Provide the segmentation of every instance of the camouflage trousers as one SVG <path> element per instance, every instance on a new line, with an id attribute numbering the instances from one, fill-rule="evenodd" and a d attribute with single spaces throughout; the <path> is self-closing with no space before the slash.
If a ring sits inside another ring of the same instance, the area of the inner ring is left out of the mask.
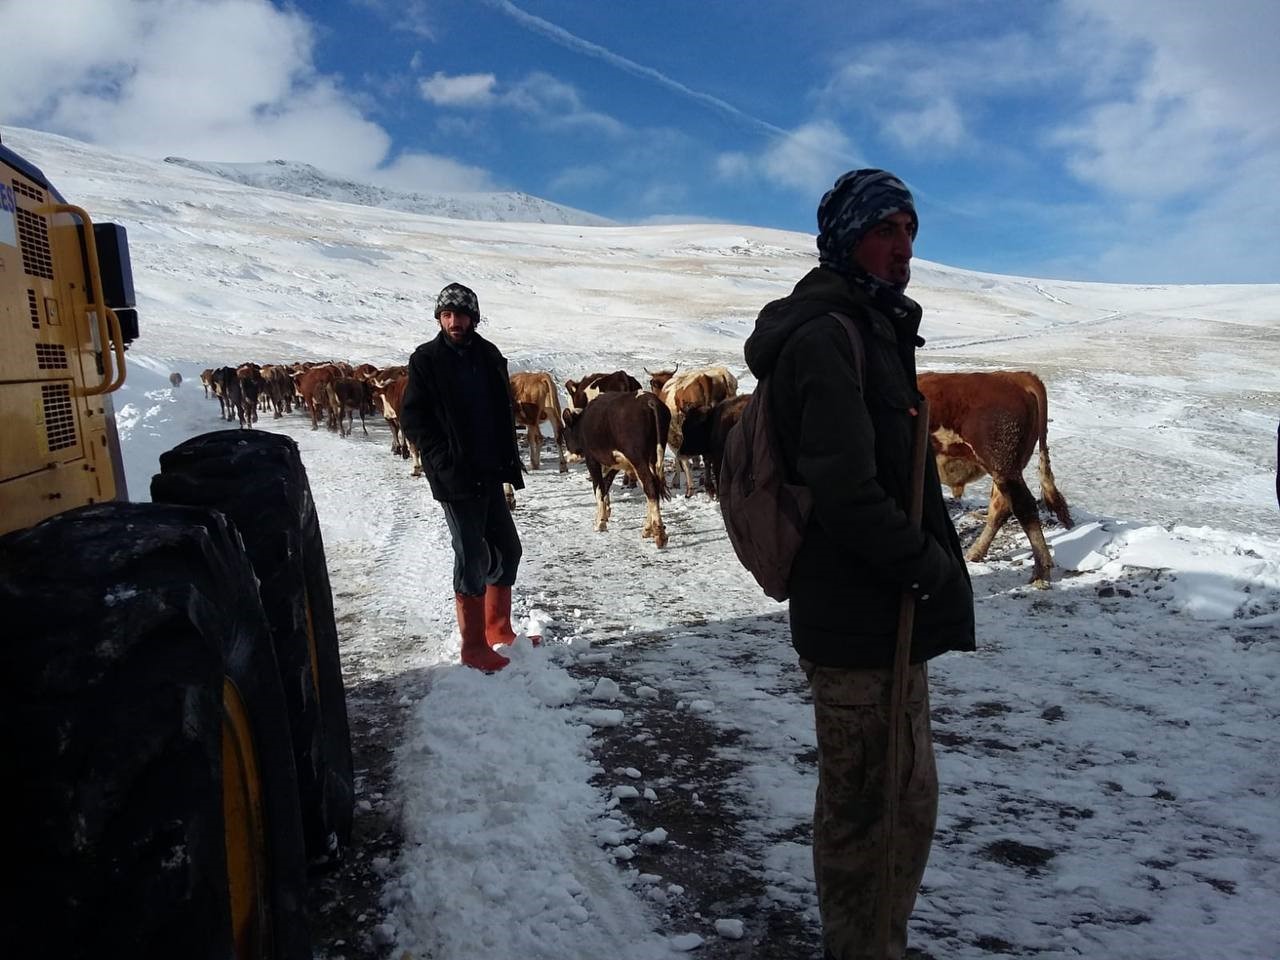
<path id="1" fill-rule="evenodd" d="M 819 782 L 816 794 L 813 831 L 813 858 L 825 950 L 834 960 L 900 960 L 906 951 L 908 923 L 929 856 L 937 814 L 938 783 L 930 726 L 926 667 L 911 666 L 899 757 L 898 810 L 893 838 L 895 871 L 891 890 L 883 891 L 885 787 L 891 671 L 826 668 L 801 659 L 812 690 L 818 747 Z M 877 917 L 881 896 L 887 896 L 892 909 L 889 953 L 879 956 Z"/>

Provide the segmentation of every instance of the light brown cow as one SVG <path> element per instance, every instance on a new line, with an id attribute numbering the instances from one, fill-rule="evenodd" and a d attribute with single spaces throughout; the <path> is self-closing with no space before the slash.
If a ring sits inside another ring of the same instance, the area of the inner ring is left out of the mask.
<path id="1" fill-rule="evenodd" d="M 1041 527 L 1037 505 L 1022 475 L 1038 443 L 1040 454 L 1039 476 L 1044 502 L 1065 528 L 1073 525 L 1068 506 L 1055 484 L 1047 448 L 1047 399 L 1042 381 L 1029 371 L 981 373 L 921 373 L 918 378 L 920 390 L 929 399 L 931 439 L 940 476 L 958 498 L 966 484 L 988 473 L 992 478 L 992 491 L 985 528 L 966 555 L 972 562 L 984 559 L 996 534 L 1013 512 L 1030 541 L 1034 564 L 1032 584 L 1047 586 L 1053 561 Z"/>
<path id="2" fill-rule="evenodd" d="M 550 374 L 545 372 L 518 372 L 510 376 L 513 407 L 517 429 L 522 425 L 526 428 L 530 454 L 531 469 L 536 470 L 540 468 L 540 451 L 542 440 L 541 423 L 548 422 L 551 427 L 559 458 L 559 469 L 561 473 L 567 472 L 568 468 L 562 433 L 561 411 L 556 385 Z"/>
<path id="3" fill-rule="evenodd" d="M 417 477 L 424 475 L 419 452 L 415 445 L 404 436 L 400 427 L 400 413 L 403 403 L 404 393 L 408 382 L 407 367 L 402 367 L 384 371 L 382 376 L 375 377 L 374 384 L 375 395 L 382 408 L 383 415 L 390 428 L 392 436 L 392 453 L 413 461 L 412 476 Z"/>
<path id="4" fill-rule="evenodd" d="M 688 411 L 696 407 L 711 407 L 737 395 L 737 379 L 725 366 L 709 366 L 682 371 L 676 370 L 651 373 L 651 389 L 658 394 L 672 414 L 669 442 L 678 471 L 683 473 L 686 498 L 693 493 L 691 458 L 701 451 L 684 451 L 683 426 Z"/>

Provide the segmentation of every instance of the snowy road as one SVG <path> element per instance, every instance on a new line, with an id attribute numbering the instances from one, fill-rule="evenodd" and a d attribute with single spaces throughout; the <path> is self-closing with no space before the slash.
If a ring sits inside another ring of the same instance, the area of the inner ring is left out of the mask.
<path id="1" fill-rule="evenodd" d="M 547 622 L 544 649 L 518 648 L 512 669 L 488 678 L 457 668 L 447 531 L 425 485 L 388 454 L 383 426 L 344 440 L 295 418 L 271 425 L 299 440 L 323 521 L 351 686 L 381 683 L 412 704 L 391 805 L 403 819 L 404 850 L 388 874 L 387 915 L 374 926 L 383 945 L 431 957 L 659 957 L 702 937 L 701 956 L 781 958 L 814 951 L 817 932 L 807 837 L 814 773 L 812 725 L 780 608 L 762 596 L 735 562 L 710 501 L 676 497 L 665 507 L 671 545 L 661 553 L 639 537 L 643 501 L 617 490 L 609 532 L 593 533 L 590 484 L 582 468 L 530 475 L 516 514 L 526 550 L 514 606 Z M 1272 908 L 1280 883 L 1274 801 L 1280 781 L 1273 736 L 1279 692 L 1280 550 L 1274 542 L 1203 532 L 1198 537 L 1168 534 L 1169 569 L 1152 569 L 1124 559 L 1102 570 L 1070 571 L 1049 591 L 1028 590 L 1016 532 L 1003 536 L 990 564 L 975 566 L 980 652 L 935 660 L 933 709 L 943 792 L 937 839 L 913 925 L 913 943 L 932 957 L 1175 957 L 1274 957 L 1280 937 Z M 1239 598 L 1234 619 L 1194 619 L 1197 598 Z M 715 920 L 743 920 L 742 940 L 717 936 Z M 1245 593 L 1227 557 L 1253 571 Z M 669 835 L 661 846 L 638 841 L 657 827 Z M 1068 560 L 1086 552 L 1069 541 L 1057 549 Z M 976 535 L 977 520 L 960 515 L 962 534 Z M 1205 558 L 1197 580 L 1189 556 Z"/>

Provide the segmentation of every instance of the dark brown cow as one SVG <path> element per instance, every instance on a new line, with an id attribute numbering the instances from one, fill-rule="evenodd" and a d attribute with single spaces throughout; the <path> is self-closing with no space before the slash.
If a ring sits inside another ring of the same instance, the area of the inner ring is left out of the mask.
<path id="1" fill-rule="evenodd" d="M 660 501 L 670 496 L 661 467 L 670 419 L 669 410 L 650 393 L 610 392 L 596 397 L 581 412 L 570 410 L 564 412 L 564 438 L 568 449 L 586 460 L 597 501 L 595 530 L 605 531 L 611 514 L 610 489 L 619 470 L 626 466 L 634 469 L 647 502 L 642 538 L 652 537 L 658 548 L 666 546 L 667 536 L 661 515 Z"/>
<path id="2" fill-rule="evenodd" d="M 363 380 L 352 377 L 338 377 L 327 383 L 327 400 L 331 422 L 336 421 L 340 435 L 347 436 L 353 432 L 354 415 L 358 412 L 361 418 L 363 432 L 367 436 L 368 432 L 365 422 L 365 412 L 371 401 L 372 392 L 370 386 Z"/>
<path id="3" fill-rule="evenodd" d="M 691 456 L 701 455 L 706 463 L 703 475 L 704 487 L 712 498 L 716 497 L 725 443 L 729 430 L 741 418 L 743 409 L 751 394 L 735 396 L 712 405 L 699 405 L 686 411 L 683 425 L 681 453 Z"/>
<path id="4" fill-rule="evenodd" d="M 568 468 L 563 441 L 561 412 L 556 384 L 550 374 L 545 372 L 518 372 L 510 376 L 513 406 L 517 430 L 521 425 L 526 428 L 530 454 L 531 470 L 539 469 L 542 437 L 541 424 L 546 421 L 550 425 L 557 448 L 560 473 L 566 472 Z"/>
<path id="5" fill-rule="evenodd" d="M 988 473 L 992 478 L 992 491 L 986 525 L 966 556 L 972 562 L 984 559 L 996 534 L 1013 513 L 1029 539 L 1034 560 L 1032 583 L 1047 586 L 1053 562 L 1041 526 L 1036 502 L 1022 475 L 1038 443 L 1040 451 L 1040 482 L 1045 504 L 1067 529 L 1073 525 L 1067 504 L 1055 485 L 1047 448 L 1047 399 L 1042 381 L 1029 371 L 984 373 L 920 373 L 918 385 L 930 404 L 930 433 L 940 476 L 958 498 L 967 483 Z"/>
<path id="6" fill-rule="evenodd" d="M 639 381 L 621 369 L 610 373 L 595 373 L 587 375 L 580 380 L 565 380 L 565 388 L 572 408 L 579 411 L 584 410 L 589 402 L 603 393 L 612 392 L 627 392 L 634 393 L 642 389 Z"/>
<path id="7" fill-rule="evenodd" d="M 280 418 L 286 413 L 292 412 L 295 389 L 287 368 L 278 364 L 262 365 L 261 372 L 263 384 L 262 396 L 274 413 L 274 418 Z"/>
<path id="8" fill-rule="evenodd" d="M 241 407 L 242 397 L 239 378 L 234 367 L 226 366 L 214 370 L 211 376 L 211 385 L 215 396 L 220 402 L 220 416 L 227 421 L 236 419 Z"/>

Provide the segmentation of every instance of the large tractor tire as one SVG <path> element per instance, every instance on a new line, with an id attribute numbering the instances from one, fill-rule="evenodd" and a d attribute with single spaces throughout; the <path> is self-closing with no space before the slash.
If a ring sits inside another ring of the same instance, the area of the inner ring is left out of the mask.
<path id="1" fill-rule="evenodd" d="M 300 960 L 311 955 L 304 914 L 306 861 L 285 707 L 270 634 L 239 538 L 223 516 L 210 510 L 151 504 L 107 503 L 78 509 L 0 539 L 0 728 L 6 765 L 5 852 L 11 883 L 0 925 L 6 956 L 249 958 Z"/>
<path id="2" fill-rule="evenodd" d="M 308 856 L 313 859 L 338 858 L 351 837 L 354 801 L 352 753 L 333 604 L 322 539 L 307 476 L 294 440 L 281 435 L 257 431 L 227 430 L 197 436 L 160 456 L 161 472 L 153 478 L 151 490 L 153 501 L 213 507 L 228 516 L 240 533 L 260 584 L 261 601 L 272 631 L 289 716 Z"/>

